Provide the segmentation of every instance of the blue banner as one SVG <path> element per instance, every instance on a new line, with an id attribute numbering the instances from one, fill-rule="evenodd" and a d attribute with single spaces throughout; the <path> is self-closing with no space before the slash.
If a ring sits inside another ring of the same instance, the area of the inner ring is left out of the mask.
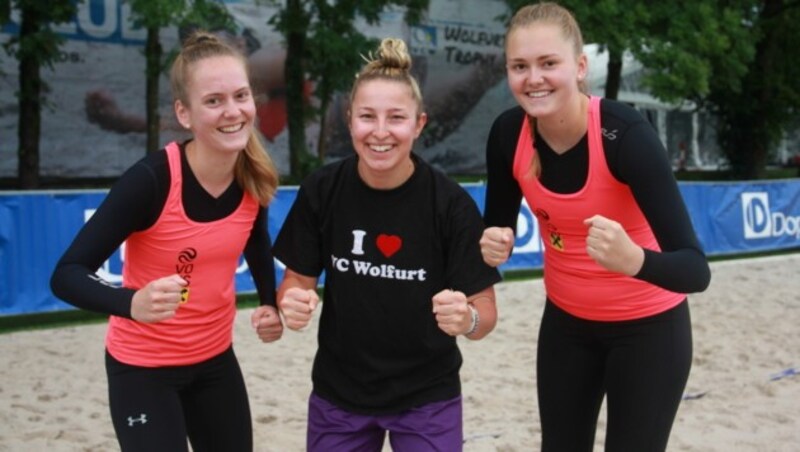
<path id="1" fill-rule="evenodd" d="M 754 181 L 746 183 L 733 182 L 729 183 L 681 183 L 680 188 L 699 238 L 708 255 L 717 255 L 776 250 L 796 247 L 800 246 L 800 179 L 776 181 Z"/>
<path id="2" fill-rule="evenodd" d="M 63 310 L 73 308 L 54 297 L 49 288 L 49 279 L 56 262 L 82 226 L 105 197 L 106 190 L 87 191 L 19 192 L 0 192 L 0 316 Z M 680 189 L 701 243 L 707 255 L 721 255 L 787 249 L 800 247 L 800 179 L 787 180 L 720 183 L 679 183 Z M 536 220 L 524 201 L 518 217 L 515 247 L 511 259 L 500 268 L 504 271 L 538 269 L 542 266 L 542 245 Z M 269 209 L 268 228 L 271 237 L 275 238 L 297 194 L 297 187 L 281 187 Z M 121 283 L 122 254 L 118 251 L 97 271 L 100 276 L 112 283 Z M 236 281 L 237 293 L 247 293 L 256 291 L 246 264 L 243 259 L 237 271 Z M 486 187 L 481 184 L 463 184 L 482 211 Z M 276 261 L 276 279 L 281 282 L 284 267 Z"/>

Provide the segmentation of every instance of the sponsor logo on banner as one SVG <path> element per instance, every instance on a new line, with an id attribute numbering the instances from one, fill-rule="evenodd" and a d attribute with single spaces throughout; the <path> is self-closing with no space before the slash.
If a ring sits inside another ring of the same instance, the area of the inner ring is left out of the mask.
<path id="1" fill-rule="evenodd" d="M 753 239 L 766 238 L 770 237 L 770 231 L 769 200 L 768 193 L 764 192 L 747 192 L 741 194 L 741 200 L 744 229 L 744 237 L 747 239 Z"/>
<path id="2" fill-rule="evenodd" d="M 541 240 L 539 232 L 538 223 L 535 217 L 532 213 L 526 201 L 523 199 L 517 220 L 516 237 L 513 253 L 516 255 L 520 253 L 540 253 L 542 250 Z"/>
<path id="3" fill-rule="evenodd" d="M 79 3 L 76 14 L 71 21 L 52 25 L 52 29 L 62 36 L 74 40 L 99 42 L 130 45 L 143 45 L 146 40 L 146 29 L 135 26 L 129 2 L 116 0 L 96 0 L 85 3 Z M 21 14 L 17 8 L 11 10 L 10 20 L 0 28 L 3 33 L 16 34 L 20 33 Z"/>
<path id="4" fill-rule="evenodd" d="M 741 196 L 742 215 L 744 234 L 745 239 L 752 239 L 775 238 L 783 236 L 793 236 L 800 241 L 800 216 L 792 216 L 780 211 L 771 211 L 768 192 L 743 192 Z"/>
<path id="5" fill-rule="evenodd" d="M 411 37 L 410 42 L 411 52 L 416 55 L 421 55 L 434 54 L 437 48 L 437 31 L 435 27 L 423 25 L 410 26 Z"/>
<path id="6" fill-rule="evenodd" d="M 113 256 L 104 262 L 100 268 L 94 273 L 105 282 L 111 283 L 113 285 L 118 285 L 122 283 L 121 266 L 124 254 L 125 241 L 123 242 L 119 250 L 117 259 Z M 95 213 L 96 209 L 84 209 L 84 222 L 87 222 L 92 216 Z M 112 260 L 116 260 L 115 264 L 120 263 L 116 266 L 121 270 L 119 273 L 113 271 L 111 264 Z"/>

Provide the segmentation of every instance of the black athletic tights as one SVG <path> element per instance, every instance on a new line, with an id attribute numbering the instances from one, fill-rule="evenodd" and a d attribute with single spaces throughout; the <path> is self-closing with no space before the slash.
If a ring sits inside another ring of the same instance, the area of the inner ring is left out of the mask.
<path id="1" fill-rule="evenodd" d="M 106 358 L 111 416 L 119 443 L 123 452 L 156 451 L 180 452 L 188 450 L 187 436 L 194 452 L 209 451 L 229 452 L 252 451 L 252 428 L 248 397 L 240 368 L 233 349 L 229 349 L 220 355 L 195 365 L 171 367 L 149 368 L 128 365 L 117 361 L 106 351 Z"/>
<path id="2" fill-rule="evenodd" d="M 597 420 L 604 396 L 607 407 L 606 452 L 656 452 L 665 450 L 674 418 L 681 400 L 691 365 L 692 341 L 689 309 L 687 300 L 666 312 L 642 319 L 616 322 L 600 322 L 583 320 L 566 313 L 548 300 L 545 307 L 539 337 L 537 360 L 537 386 L 542 432 L 542 452 L 589 452 L 593 450 Z"/>

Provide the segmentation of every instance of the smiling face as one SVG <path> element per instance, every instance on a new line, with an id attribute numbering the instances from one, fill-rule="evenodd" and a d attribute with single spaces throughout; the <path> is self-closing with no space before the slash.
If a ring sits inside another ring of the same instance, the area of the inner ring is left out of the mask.
<path id="1" fill-rule="evenodd" d="M 399 186 L 413 174 L 413 163 L 410 156 L 414 141 L 420 134 L 427 118 L 425 114 L 419 112 L 419 106 L 413 96 L 411 87 L 402 82 L 378 78 L 362 82 L 352 98 L 349 127 L 354 148 L 359 157 L 358 169 L 362 178 L 370 187 L 386 189 Z"/>
<path id="2" fill-rule="evenodd" d="M 186 86 L 186 100 L 175 100 L 175 110 L 179 123 L 192 131 L 197 146 L 202 149 L 231 153 L 237 153 L 243 150 L 247 144 L 254 122 L 256 109 L 244 62 L 235 56 L 215 56 L 200 60 L 192 65 Z"/>
<path id="3" fill-rule="evenodd" d="M 516 28 L 508 35 L 506 43 L 506 66 L 509 86 L 516 100 L 530 116 L 541 118 L 558 113 L 563 108 L 572 104 L 580 93 L 579 83 L 585 76 L 587 68 L 587 60 L 584 53 L 576 54 L 574 43 L 565 38 L 558 25 L 542 22 L 535 22 L 526 26 Z"/>

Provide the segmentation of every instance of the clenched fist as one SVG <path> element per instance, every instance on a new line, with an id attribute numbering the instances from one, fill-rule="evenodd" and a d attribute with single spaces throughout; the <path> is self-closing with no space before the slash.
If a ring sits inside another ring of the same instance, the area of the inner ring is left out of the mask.
<path id="1" fill-rule="evenodd" d="M 259 338 L 264 342 L 272 342 L 281 338 L 283 330 L 283 325 L 279 314 L 276 307 L 266 305 L 257 307 L 251 315 L 251 323 Z"/>
<path id="2" fill-rule="evenodd" d="M 472 312 L 468 304 L 466 295 L 462 292 L 445 289 L 436 294 L 432 299 L 433 309 L 439 328 L 450 336 L 457 336 L 469 332 L 472 324 Z"/>
<path id="3" fill-rule="evenodd" d="M 515 240 L 515 236 L 513 230 L 507 227 L 490 227 L 485 229 L 479 242 L 484 262 L 489 266 L 496 267 L 506 262 L 510 256 Z"/>
<path id="4" fill-rule="evenodd" d="M 278 301 L 278 305 L 283 316 L 287 327 L 293 330 L 298 330 L 307 326 L 319 302 L 319 298 L 316 291 L 311 289 L 302 289 L 298 287 L 292 287 L 285 291 L 282 298 Z"/>
<path id="5" fill-rule="evenodd" d="M 595 215 L 583 221 L 588 228 L 586 242 L 587 252 L 598 264 L 608 270 L 632 276 L 638 273 L 644 262 L 644 250 L 632 241 L 627 233 L 620 223 L 599 215 Z"/>
<path id="6" fill-rule="evenodd" d="M 182 300 L 182 293 L 188 282 L 176 274 L 152 281 L 142 288 L 136 291 L 133 296 L 131 306 L 131 316 L 134 320 L 145 323 L 156 323 L 174 317 L 179 306 Z"/>

